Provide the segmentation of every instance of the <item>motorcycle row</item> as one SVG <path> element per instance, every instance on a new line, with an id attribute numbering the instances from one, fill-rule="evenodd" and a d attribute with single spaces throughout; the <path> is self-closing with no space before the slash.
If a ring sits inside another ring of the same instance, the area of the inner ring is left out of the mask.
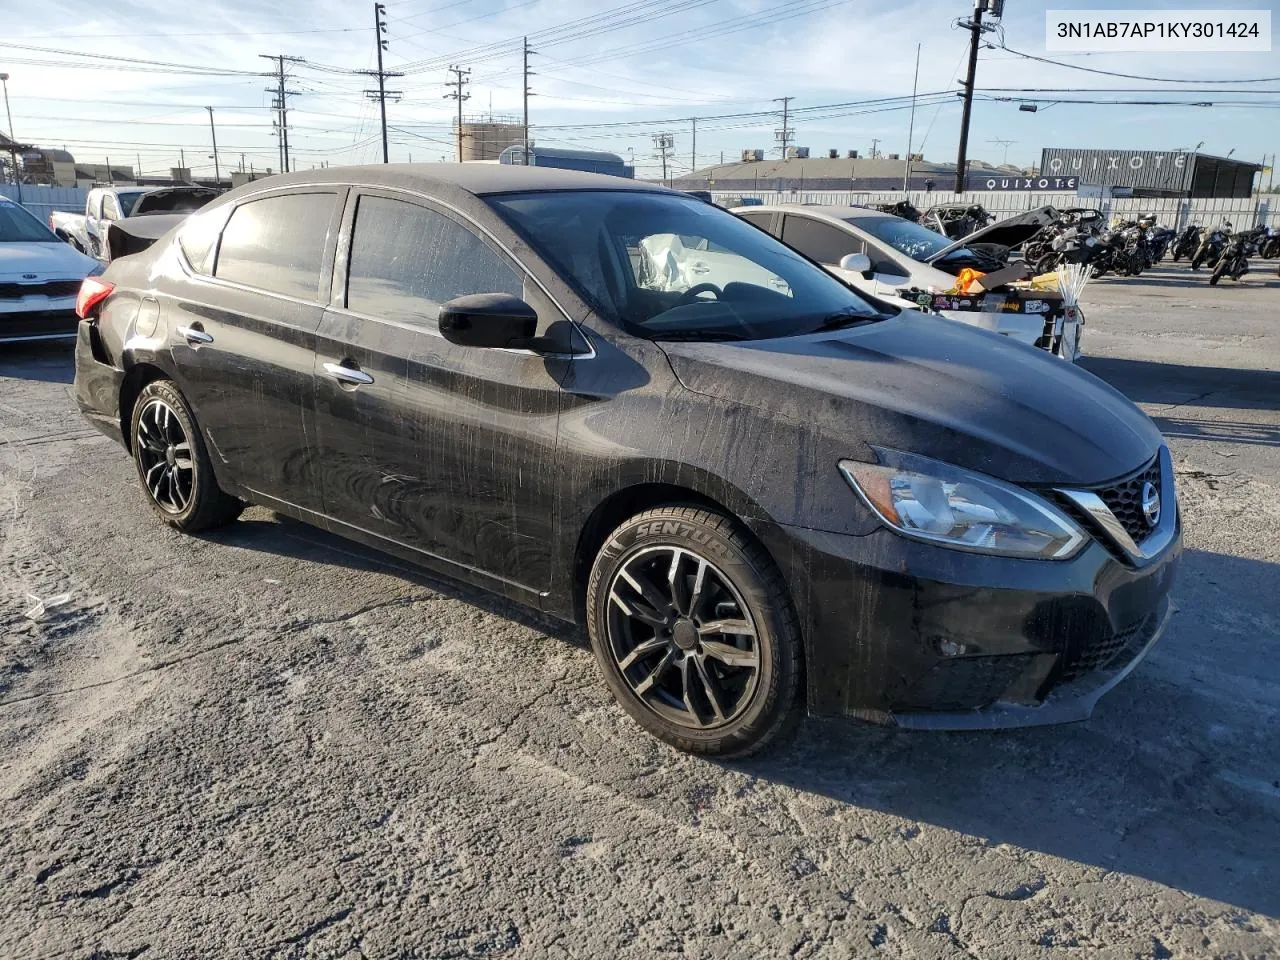
<path id="1" fill-rule="evenodd" d="M 1084 263 L 1089 265 L 1094 279 L 1112 273 L 1121 276 L 1136 276 L 1170 256 L 1174 262 L 1188 259 L 1193 271 L 1205 266 L 1211 268 L 1209 283 L 1216 286 L 1223 278 L 1238 280 L 1249 271 L 1249 256 L 1273 259 L 1280 257 L 1280 229 L 1258 226 L 1246 231 L 1235 232 L 1229 220 L 1211 230 L 1192 223 L 1180 231 L 1158 224 L 1153 215 L 1103 226 L 1101 211 L 1082 208 L 1062 211 L 1061 219 L 1041 231 L 1024 246 L 1024 259 L 1040 272 L 1050 272 L 1062 264 Z"/>

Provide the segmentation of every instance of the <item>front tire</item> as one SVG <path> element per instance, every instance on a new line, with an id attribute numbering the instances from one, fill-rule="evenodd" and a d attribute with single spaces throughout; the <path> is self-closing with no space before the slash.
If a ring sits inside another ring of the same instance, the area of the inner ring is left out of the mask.
<path id="1" fill-rule="evenodd" d="M 131 447 L 138 475 L 151 506 L 165 523 L 185 533 L 193 533 L 230 523 L 238 517 L 246 504 L 225 493 L 218 487 L 206 448 L 191 409 L 174 383 L 167 380 L 156 380 L 144 387 L 134 404 L 130 427 Z"/>
<path id="2" fill-rule="evenodd" d="M 611 534 L 595 559 L 587 590 L 588 630 L 594 655 L 614 696 L 634 719 L 651 734 L 683 751 L 722 757 L 741 757 L 755 752 L 790 733 L 799 719 L 802 658 L 799 624 L 784 581 L 770 557 L 739 523 L 721 514 L 690 506 L 669 506 L 646 511 L 626 521 Z"/>

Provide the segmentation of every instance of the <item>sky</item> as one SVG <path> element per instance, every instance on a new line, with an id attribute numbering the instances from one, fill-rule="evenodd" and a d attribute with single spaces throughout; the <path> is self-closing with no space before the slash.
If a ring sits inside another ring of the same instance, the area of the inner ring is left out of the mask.
<path id="1" fill-rule="evenodd" d="M 387 84 L 404 95 L 388 106 L 391 161 L 453 159 L 450 123 L 457 103 L 446 98 L 450 65 L 470 70 L 465 115 L 520 116 L 522 36 L 531 38 L 531 136 L 538 145 L 606 149 L 636 163 L 641 176 L 658 176 L 654 136 L 673 134 L 670 174 L 677 176 L 760 147 L 775 155 L 782 97 L 789 97 L 796 143 L 823 157 L 829 149 L 906 153 L 908 141 L 929 160 L 954 161 L 960 127 L 959 87 L 969 35 L 956 24 L 972 10 L 972 0 L 387 0 L 385 69 L 404 73 Z M 278 167 L 266 54 L 304 58 L 290 65 L 290 144 L 295 169 L 381 160 L 377 106 L 362 93 L 376 83 L 355 72 L 376 67 L 373 4 L 346 0 L 203 0 L 199 5 L 163 0 L 0 0 L 0 72 L 6 72 L 14 136 L 21 142 L 68 149 L 79 161 L 139 165 L 145 174 L 165 174 L 182 159 L 198 174 L 212 174 L 211 105 L 223 175 L 231 167 Z M 1004 19 L 980 55 L 969 156 L 993 163 L 1035 164 L 1045 146 L 1173 150 L 1180 147 L 1259 160 L 1280 147 L 1280 52 L 1228 54 L 1046 54 L 1045 9 L 1115 7 L 1099 0 L 1007 0 Z M 1125 1 L 1126 8 L 1270 9 L 1280 28 L 1280 0 Z M 1184 81 L 1171 83 L 1110 77 L 1071 66 Z M 1168 106 L 1063 102 L 1071 100 L 1163 100 Z M 910 110 L 918 44 L 920 50 L 917 109 Z M 1045 57 L 1073 66 L 1041 64 L 1009 51 Z M 1023 97 L 1040 101 L 1037 113 L 1018 111 Z M 691 118 L 699 118 L 694 156 Z"/>

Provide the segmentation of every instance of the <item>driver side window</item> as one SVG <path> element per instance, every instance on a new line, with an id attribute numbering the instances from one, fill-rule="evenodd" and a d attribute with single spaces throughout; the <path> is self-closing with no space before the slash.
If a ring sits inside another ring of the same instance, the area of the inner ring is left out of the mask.
<path id="1" fill-rule="evenodd" d="M 109 194 L 104 194 L 102 204 L 102 218 L 108 220 L 120 220 L 120 215 L 117 203 L 115 197 Z"/>

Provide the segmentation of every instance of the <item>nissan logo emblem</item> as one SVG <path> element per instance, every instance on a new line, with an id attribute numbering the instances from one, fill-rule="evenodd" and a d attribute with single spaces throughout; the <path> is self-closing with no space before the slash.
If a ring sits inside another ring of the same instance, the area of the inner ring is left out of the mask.
<path id="1" fill-rule="evenodd" d="M 1161 512 L 1161 506 L 1159 493 L 1154 485 L 1149 481 L 1144 483 L 1142 490 L 1142 510 L 1149 527 L 1154 528 L 1159 523 Z"/>
<path id="2" fill-rule="evenodd" d="M 27 280 L 34 280 L 38 278 L 38 274 L 32 273 L 27 273 L 22 275 L 22 279 Z"/>

